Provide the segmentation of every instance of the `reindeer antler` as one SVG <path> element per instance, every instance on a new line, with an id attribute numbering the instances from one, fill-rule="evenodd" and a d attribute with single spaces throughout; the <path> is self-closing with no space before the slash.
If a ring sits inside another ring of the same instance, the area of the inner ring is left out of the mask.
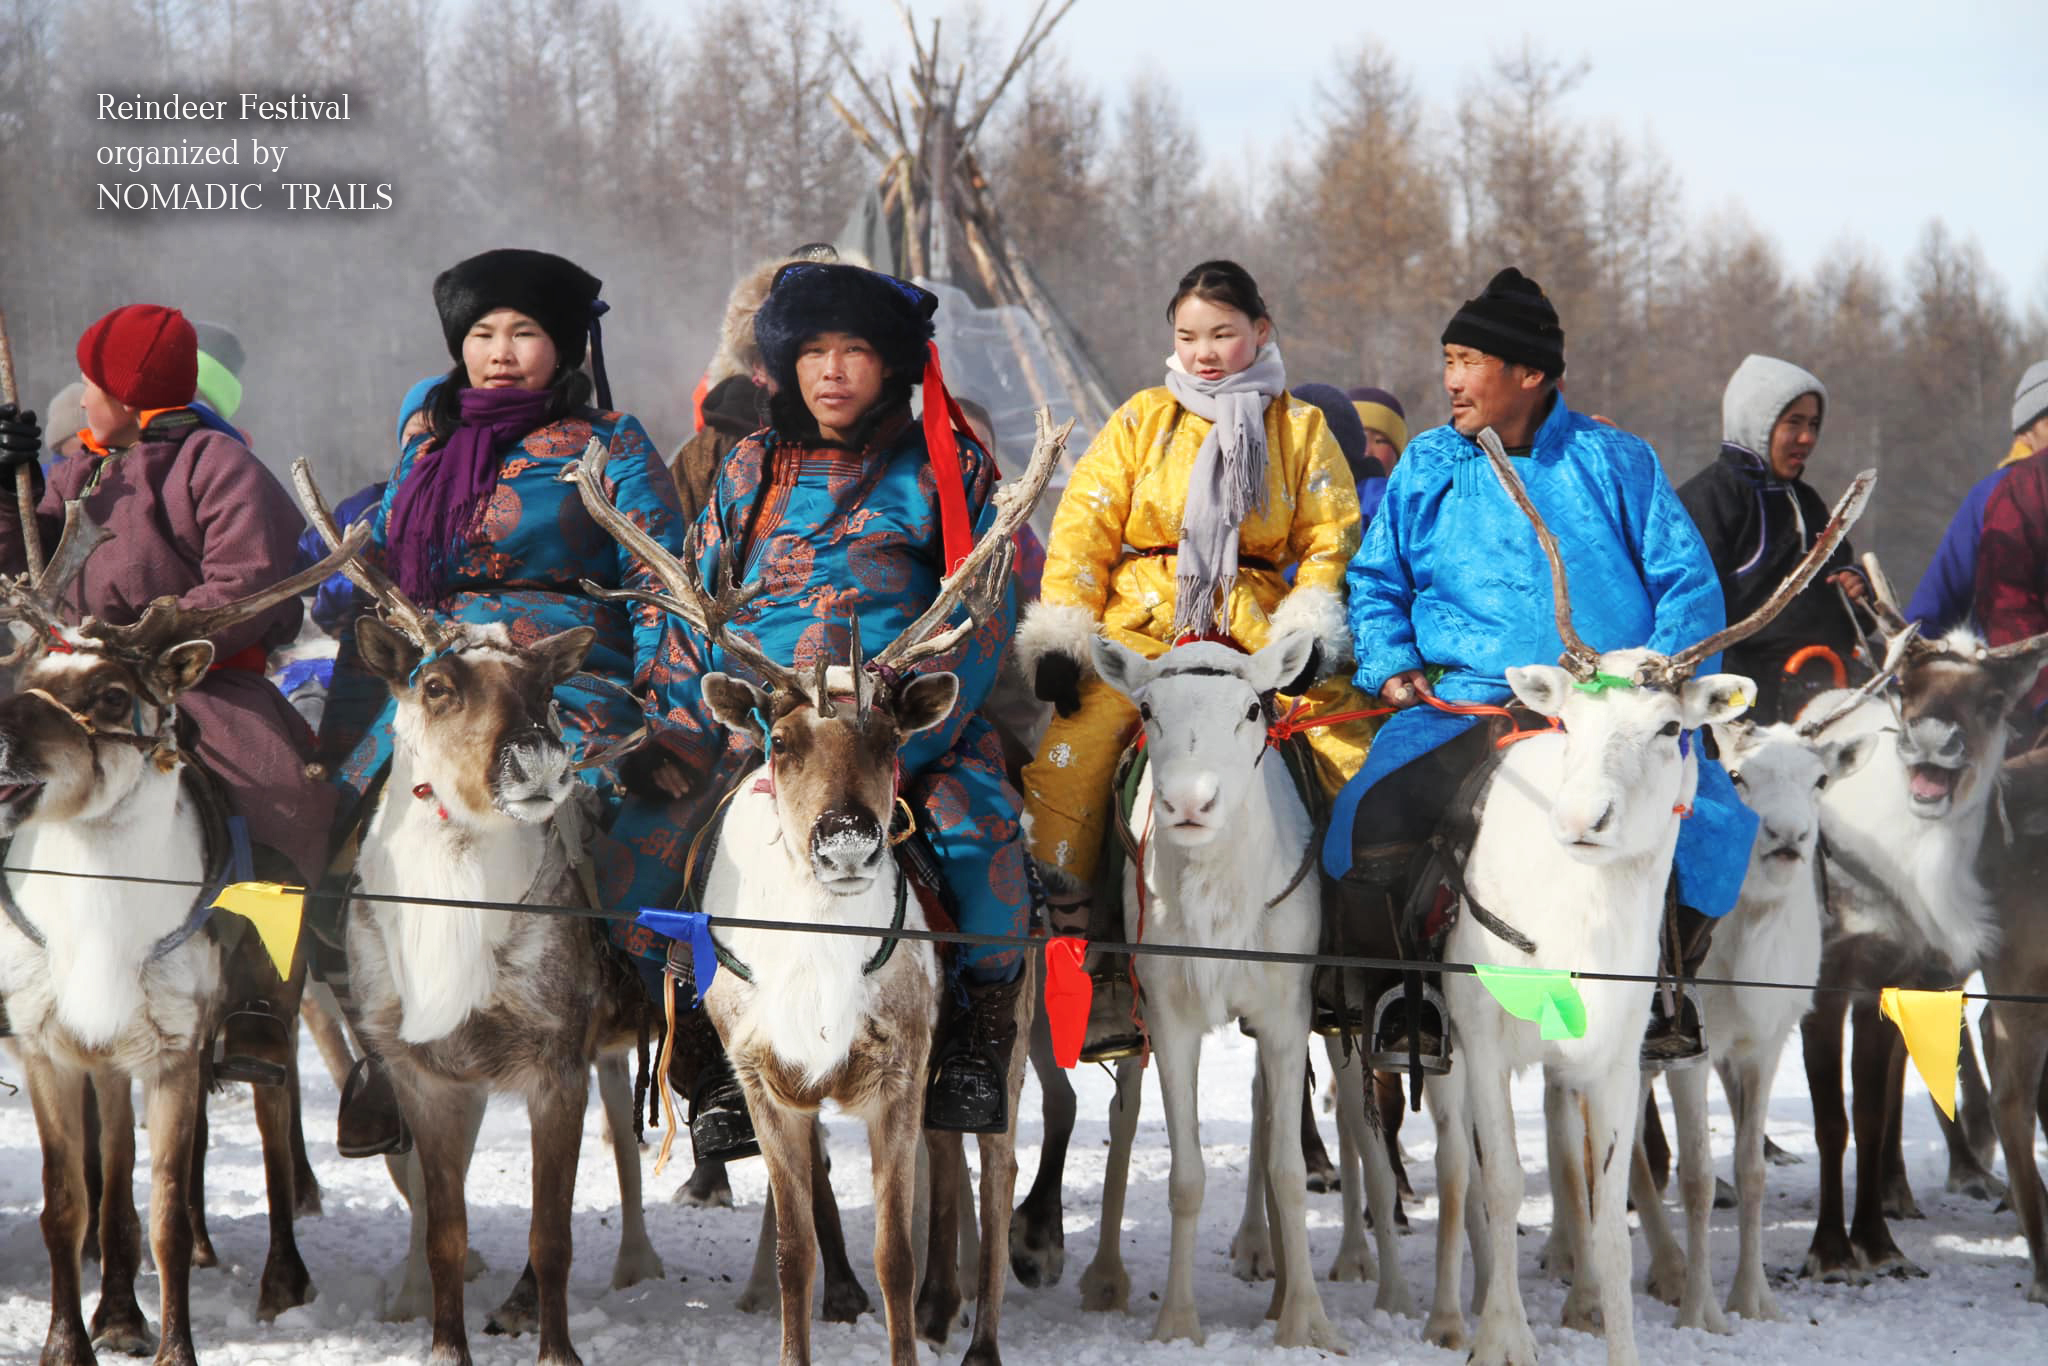
<path id="1" fill-rule="evenodd" d="M 1890 581 L 1883 571 L 1874 552 L 1865 552 L 1860 558 L 1864 576 L 1872 591 L 1866 605 L 1886 632 L 1895 632 L 1905 629 L 1907 624 Z"/>
<path id="2" fill-rule="evenodd" d="M 1802 739 L 1812 740 L 1884 688 L 1902 667 L 1910 648 L 1917 636 L 1917 624 L 1910 624 L 1889 639 L 1885 658 L 1876 673 L 1860 687 L 1817 717 L 1799 722 L 1795 730 Z"/>
<path id="3" fill-rule="evenodd" d="M 63 599 L 92 553 L 115 536 L 97 523 L 77 499 L 65 503 L 65 519 L 58 544 L 48 561 L 36 564 L 34 556 L 28 572 L 0 586 L 0 619 L 29 621 L 39 634 L 53 634 L 64 625 Z M 29 647 L 25 641 L 0 658 L 0 667 L 11 667 L 24 659 Z"/>
<path id="4" fill-rule="evenodd" d="M 618 508 L 605 487 L 609 450 L 602 440 L 593 436 L 579 461 L 560 476 L 575 485 L 591 518 L 645 564 L 668 591 L 664 594 L 632 589 L 610 589 L 585 580 L 585 591 L 602 600 L 638 602 L 680 616 L 763 679 L 774 691 L 806 696 L 804 685 L 795 672 L 769 658 L 754 640 L 730 628 L 730 622 L 764 586 L 738 587 L 726 545 L 720 545 L 714 570 L 717 590 L 707 591 L 698 567 L 702 557 L 702 542 L 697 525 L 689 529 L 680 559 Z"/>
<path id="5" fill-rule="evenodd" d="M 1557 539 L 1534 505 L 1496 432 L 1489 425 L 1475 438 L 1507 493 L 1531 523 L 1550 567 L 1557 631 L 1565 647 L 1561 665 L 1582 682 L 1590 682 L 1598 672 L 1599 653 L 1591 649 L 1577 634 L 1572 619 L 1566 573 Z"/>
<path id="6" fill-rule="evenodd" d="M 943 579 L 931 605 L 875 657 L 877 667 L 900 670 L 950 650 L 980 621 L 994 614 L 1015 560 L 1015 532 L 1030 517 L 1064 450 L 1075 420 L 1054 428 L 1049 409 L 1040 408 L 1036 412 L 1037 437 L 1022 476 L 1000 487 L 993 496 L 997 516 L 958 566 Z M 965 599 L 970 610 L 969 620 L 932 635 Z"/>
<path id="7" fill-rule="evenodd" d="M 78 627 L 81 633 L 103 642 L 110 650 L 148 656 L 181 641 L 210 638 L 317 585 L 359 553 L 371 533 L 367 521 L 356 525 L 329 555 L 311 567 L 238 600 L 210 608 L 186 609 L 170 596 L 156 598 L 135 623 L 121 627 L 89 617 Z"/>
<path id="8" fill-rule="evenodd" d="M 1671 685 L 1683 680 L 1708 656 L 1718 653 L 1760 631 L 1800 594 L 1818 573 L 1866 507 L 1878 474 L 1874 468 L 1858 473 L 1838 501 L 1828 521 L 1811 548 L 1767 600 L 1741 622 L 1729 626 L 1665 659 L 1648 663 L 1644 667 L 1645 681 Z"/>
<path id="9" fill-rule="evenodd" d="M 339 567 L 355 584 L 369 594 L 386 616 L 418 645 L 430 652 L 439 651 L 447 642 L 447 635 L 434 615 L 421 610 L 381 568 L 354 554 L 340 561 Z M 310 523 L 331 548 L 338 550 L 346 541 L 304 457 L 292 462 L 293 481 L 302 507 Z M 366 518 L 357 524 L 367 533 L 370 521 Z"/>

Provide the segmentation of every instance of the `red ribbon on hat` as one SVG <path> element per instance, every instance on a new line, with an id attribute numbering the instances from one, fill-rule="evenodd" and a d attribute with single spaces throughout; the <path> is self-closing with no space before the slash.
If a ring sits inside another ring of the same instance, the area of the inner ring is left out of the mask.
<path id="1" fill-rule="evenodd" d="M 936 343 L 928 341 L 923 388 L 923 420 L 928 456 L 933 466 L 940 508 L 945 571 L 950 576 L 966 558 L 973 543 L 956 433 L 970 430 L 964 414 L 945 386 Z"/>

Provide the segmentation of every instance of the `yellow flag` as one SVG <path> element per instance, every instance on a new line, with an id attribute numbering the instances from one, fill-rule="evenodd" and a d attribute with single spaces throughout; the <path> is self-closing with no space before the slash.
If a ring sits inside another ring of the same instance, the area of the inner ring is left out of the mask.
<path id="1" fill-rule="evenodd" d="M 243 917 L 253 925 L 280 978 L 289 978 L 303 919 L 304 889 L 284 886 L 273 882 L 237 882 L 224 887 L 213 906 Z"/>
<path id="2" fill-rule="evenodd" d="M 1898 1024 L 1913 1062 L 1936 1103 L 1953 1122 L 1955 1116 L 1960 1031 L 1962 1026 L 1964 995 L 1962 991 L 1924 991 L 1886 987 L 1881 990 L 1881 1013 Z"/>

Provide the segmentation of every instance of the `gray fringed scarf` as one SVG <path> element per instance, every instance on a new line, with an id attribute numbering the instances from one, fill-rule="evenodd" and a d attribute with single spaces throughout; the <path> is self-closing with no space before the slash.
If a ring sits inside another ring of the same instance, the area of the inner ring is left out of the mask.
<path id="1" fill-rule="evenodd" d="M 1237 575 L 1240 525 L 1248 512 L 1265 510 L 1268 454 L 1264 418 L 1268 404 L 1286 388 L 1284 365 L 1275 343 L 1267 342 L 1247 369 L 1211 382 L 1194 377 L 1181 368 L 1176 357 L 1168 360 L 1167 387 L 1181 407 L 1213 424 L 1196 455 L 1187 498 L 1178 553 L 1173 636 L 1215 630 Z"/>

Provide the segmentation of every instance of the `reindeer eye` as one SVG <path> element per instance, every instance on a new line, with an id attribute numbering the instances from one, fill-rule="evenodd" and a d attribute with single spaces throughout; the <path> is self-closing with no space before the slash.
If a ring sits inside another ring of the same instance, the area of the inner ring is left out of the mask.
<path id="1" fill-rule="evenodd" d="M 1260 717 L 1261 711 L 1259 703 L 1254 701 L 1248 709 L 1246 716 L 1247 721 L 1257 721 Z"/>
<path id="2" fill-rule="evenodd" d="M 1660 728 L 1659 735 L 1666 737 L 1677 737 L 1681 731 L 1681 724 L 1677 721 L 1670 721 Z"/>
<path id="3" fill-rule="evenodd" d="M 438 677 L 431 677 L 425 683 L 422 690 L 425 697 L 429 700 L 438 701 L 453 695 L 453 689 L 446 681 Z"/>
<path id="4" fill-rule="evenodd" d="M 127 689 L 117 686 L 106 688 L 99 696 L 98 706 L 105 709 L 125 711 L 129 705 L 131 696 Z"/>
<path id="5" fill-rule="evenodd" d="M 1827 774 L 1823 773 L 1817 779 L 1815 785 L 1815 790 L 1823 790 L 1827 787 L 1829 779 Z"/>
<path id="6" fill-rule="evenodd" d="M 1746 789 L 1746 782 L 1740 773 L 1730 770 L 1728 774 L 1732 784 L 1738 789 Z"/>

